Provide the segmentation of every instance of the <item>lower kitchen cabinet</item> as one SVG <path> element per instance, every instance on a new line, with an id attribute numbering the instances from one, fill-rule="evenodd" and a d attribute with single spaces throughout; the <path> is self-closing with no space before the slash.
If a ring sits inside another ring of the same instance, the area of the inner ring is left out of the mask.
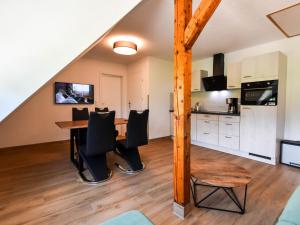
<path id="1" fill-rule="evenodd" d="M 221 134 L 219 134 L 219 145 L 223 147 L 235 150 L 239 150 L 239 137 L 237 136 L 233 136 Z"/>
<path id="2" fill-rule="evenodd" d="M 218 134 L 206 132 L 200 131 L 201 132 L 197 132 L 197 141 L 205 143 L 214 145 L 218 145 Z"/>
<path id="3" fill-rule="evenodd" d="M 276 144 L 276 130 L 277 110 L 276 106 L 241 106 L 241 120 L 240 133 L 241 139 L 240 144 L 241 144 L 240 148 L 242 152 L 243 151 L 263 157 L 275 158 L 275 154 Z"/>
<path id="4" fill-rule="evenodd" d="M 192 114 L 191 117 L 191 140 L 193 141 L 197 140 L 197 116 L 196 114 Z"/>
<path id="5" fill-rule="evenodd" d="M 218 116 L 214 115 L 208 115 L 198 114 L 197 117 L 197 124 L 196 122 L 197 130 L 197 141 L 209 144 L 218 145 L 218 120 Z"/>

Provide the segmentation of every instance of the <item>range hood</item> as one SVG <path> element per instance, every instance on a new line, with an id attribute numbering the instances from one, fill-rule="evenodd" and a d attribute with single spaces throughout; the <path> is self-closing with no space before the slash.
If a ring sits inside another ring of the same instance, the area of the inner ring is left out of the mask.
<path id="1" fill-rule="evenodd" d="M 224 54 L 222 53 L 218 53 L 220 54 L 215 54 L 213 57 L 213 76 L 202 78 L 203 84 L 206 91 L 217 91 L 226 90 L 227 88 L 227 78 L 224 74 Z"/>

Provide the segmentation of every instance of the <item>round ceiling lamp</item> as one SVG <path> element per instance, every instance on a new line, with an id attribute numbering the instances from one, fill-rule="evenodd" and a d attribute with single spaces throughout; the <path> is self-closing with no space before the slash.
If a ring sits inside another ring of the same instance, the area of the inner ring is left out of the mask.
<path id="1" fill-rule="evenodd" d="M 118 54 L 125 55 L 132 55 L 137 53 L 137 44 L 134 43 L 129 41 L 115 41 L 113 45 L 113 51 Z"/>

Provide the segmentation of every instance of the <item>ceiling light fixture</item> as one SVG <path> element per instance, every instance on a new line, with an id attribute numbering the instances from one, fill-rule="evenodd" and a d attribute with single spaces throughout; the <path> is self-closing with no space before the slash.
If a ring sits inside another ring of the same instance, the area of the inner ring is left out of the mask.
<path id="1" fill-rule="evenodd" d="M 125 55 L 132 55 L 137 53 L 137 44 L 134 43 L 129 41 L 115 41 L 113 45 L 113 51 L 118 54 Z"/>

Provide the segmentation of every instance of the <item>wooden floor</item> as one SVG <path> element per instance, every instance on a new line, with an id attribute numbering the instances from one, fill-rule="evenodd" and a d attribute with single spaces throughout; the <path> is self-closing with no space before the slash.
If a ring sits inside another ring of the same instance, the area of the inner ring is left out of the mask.
<path id="1" fill-rule="evenodd" d="M 135 176 L 124 175 L 115 169 L 113 179 L 101 186 L 89 186 L 80 182 L 75 169 L 68 159 L 68 143 L 64 142 L 15 148 L 0 151 L 0 225 L 21 224 L 49 224 L 53 225 L 70 224 L 98 224 L 125 211 L 136 209 L 140 210 L 156 224 L 176 225 L 185 224 L 196 225 L 200 224 L 225 225 L 229 224 L 266 225 L 274 224 L 278 216 L 282 210 L 288 198 L 297 185 L 300 185 L 300 170 L 284 166 L 273 166 L 234 156 L 194 146 L 192 148 L 192 163 L 197 163 L 197 159 L 215 159 L 235 163 L 244 167 L 250 171 L 253 179 L 249 187 L 247 211 L 245 215 L 234 214 L 223 212 L 193 208 L 188 217 L 183 221 L 172 214 L 172 142 L 168 139 L 162 139 L 151 142 L 148 146 L 141 148 L 142 157 L 147 166 L 144 172 Z M 219 202 L 224 207 L 230 207 L 230 202 L 222 192 L 207 204 Z"/>

